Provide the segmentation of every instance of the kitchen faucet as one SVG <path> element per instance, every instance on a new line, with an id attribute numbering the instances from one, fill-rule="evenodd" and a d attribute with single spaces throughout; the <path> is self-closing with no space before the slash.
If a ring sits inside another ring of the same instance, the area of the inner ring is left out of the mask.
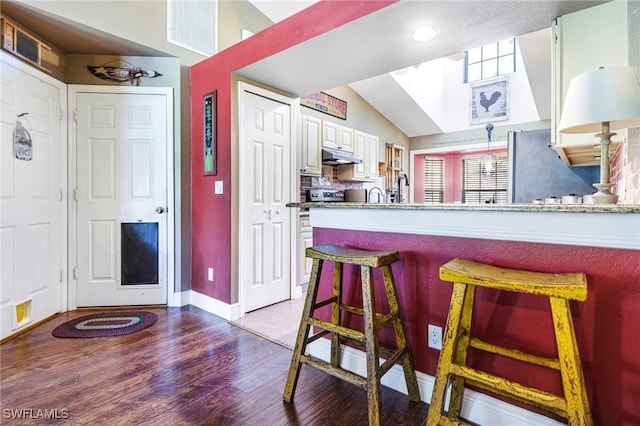
<path id="1" fill-rule="evenodd" d="M 372 194 L 374 191 L 374 190 L 378 192 L 378 201 L 377 201 L 379 204 L 384 197 L 384 195 L 382 191 L 379 187 L 373 187 L 370 189 L 369 190 L 367 198 L 367 202 L 372 202 L 371 199 Z"/>
<path id="2" fill-rule="evenodd" d="M 402 195 L 401 184 L 403 178 L 406 181 L 405 186 L 409 186 L 409 180 L 407 175 L 403 172 L 401 172 L 398 177 L 397 180 L 397 185 L 396 202 L 401 204 L 402 200 Z"/>

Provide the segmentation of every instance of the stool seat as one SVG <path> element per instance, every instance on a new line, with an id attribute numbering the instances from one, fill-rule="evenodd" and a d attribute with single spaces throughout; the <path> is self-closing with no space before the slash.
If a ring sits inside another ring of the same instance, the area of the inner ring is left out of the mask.
<path id="1" fill-rule="evenodd" d="M 469 284 L 502 290 L 515 291 L 552 297 L 558 297 L 571 300 L 585 301 L 587 297 L 587 281 L 584 273 L 560 273 L 554 274 L 510 269 L 478 263 L 462 259 L 454 259 L 440 267 L 440 278 L 445 281 L 456 282 L 462 281 Z"/>
<path id="2" fill-rule="evenodd" d="M 398 251 L 387 251 L 367 250 L 328 244 L 306 248 L 306 256 L 314 259 L 302 315 L 283 396 L 285 402 L 292 403 L 302 364 L 306 364 L 336 377 L 364 388 L 367 393 L 369 426 L 382 424 L 381 393 L 381 377 L 396 364 L 400 364 L 403 369 L 409 400 L 419 403 L 420 397 L 411 352 L 407 342 L 404 324 L 395 286 L 391 264 L 400 259 Z M 362 296 L 362 306 L 350 306 L 343 299 L 343 264 L 359 265 Z M 364 349 L 366 361 L 366 375 L 361 376 L 341 367 L 341 359 L 343 341 Z M 323 300 L 317 300 L 323 261 L 334 262 L 333 286 L 331 296 Z M 328 362 L 306 353 L 306 345 L 324 336 L 330 337 L 331 348 Z M 376 302 L 372 268 L 381 269 L 386 299 L 386 313 L 377 312 L 379 306 Z M 395 335 L 395 344 L 390 346 L 379 344 L 378 332 L 387 325 L 391 326 Z M 363 317 L 363 330 L 352 329 L 344 325 L 344 313 Z M 330 320 L 318 318 L 316 311 L 324 307 L 330 307 Z M 309 337 L 311 327 L 318 333 Z"/>
<path id="3" fill-rule="evenodd" d="M 380 251 L 357 249 L 359 248 L 344 247 L 331 244 L 308 247 L 306 250 L 306 257 L 319 259 L 343 263 L 374 267 L 380 267 L 394 263 L 399 259 L 399 255 L 398 251 Z"/>
<path id="4" fill-rule="evenodd" d="M 486 391 L 536 407 L 568 419 L 569 424 L 574 426 L 593 425 L 569 303 L 569 300 L 584 301 L 587 296 L 587 283 L 585 273 L 545 273 L 510 269 L 478 263 L 462 259 L 454 259 L 440 267 L 440 280 L 453 282 L 453 288 L 442 349 L 438 363 L 427 421 L 428 426 L 455 424 L 467 424 L 460 420 L 465 385 L 470 384 Z M 489 343 L 471 335 L 476 287 L 546 296 L 549 300 L 557 351 L 557 358 L 546 358 Z M 562 396 L 537 389 L 471 367 L 466 363 L 469 348 L 559 371 L 562 385 Z M 450 382 L 451 390 L 448 409 L 444 413 L 447 387 Z"/>

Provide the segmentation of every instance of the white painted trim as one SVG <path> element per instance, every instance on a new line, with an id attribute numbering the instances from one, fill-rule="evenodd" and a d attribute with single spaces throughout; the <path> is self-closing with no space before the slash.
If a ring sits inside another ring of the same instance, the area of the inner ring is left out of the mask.
<path id="1" fill-rule="evenodd" d="M 347 208 L 342 209 L 322 208 L 310 208 L 311 225 L 315 227 L 376 232 L 389 232 L 409 234 L 428 235 L 544 243 L 629 249 L 640 250 L 640 215 L 629 213 L 611 213 L 504 211 L 464 209 L 397 209 L 389 208 L 369 209 Z"/>
<path id="2" fill-rule="evenodd" d="M 186 306 L 190 304 L 190 290 L 185 291 L 173 293 L 173 297 L 169 300 L 168 305 L 170 307 L 179 307 Z"/>
<path id="3" fill-rule="evenodd" d="M 477 425 L 548 426 L 558 426 L 564 424 L 547 417 L 519 407 L 470 389 L 465 389 L 461 416 Z M 341 368 L 362 376 L 366 375 L 366 357 L 363 351 L 350 347 L 343 346 Z M 403 371 L 400 365 L 395 365 L 380 379 L 383 385 L 402 393 L 407 394 Z M 416 370 L 416 375 L 421 398 L 425 403 L 430 403 L 433 389 L 434 377 Z M 310 355 L 325 361 L 330 360 L 330 340 L 322 338 L 308 345 Z M 298 386 L 304 386 L 303 382 Z"/>
<path id="4" fill-rule="evenodd" d="M 76 149 L 76 128 L 74 121 L 73 112 L 77 106 L 77 94 L 82 93 L 139 94 L 158 95 L 165 95 L 166 131 L 166 154 L 167 174 L 166 178 L 167 198 L 167 216 L 166 220 L 167 232 L 167 265 L 166 300 L 168 306 L 177 306 L 171 303 L 176 301 L 177 293 L 175 288 L 175 197 L 174 142 L 174 97 L 173 88 L 169 87 L 108 86 L 88 85 L 68 85 L 68 111 L 72 112 L 67 114 L 68 138 L 68 195 L 68 221 L 69 225 L 68 230 L 69 251 L 68 261 L 70 273 L 77 264 L 77 253 L 76 234 L 77 218 L 75 214 L 75 202 L 72 197 L 73 189 L 77 187 L 76 176 L 77 165 L 75 161 Z M 77 280 L 69 277 L 67 289 L 68 310 L 77 309 Z"/>
<path id="5" fill-rule="evenodd" d="M 228 321 L 233 321 L 240 318 L 239 312 L 240 312 L 238 304 L 228 304 L 219 300 L 195 291 L 189 289 L 189 304 L 199 308 L 205 311 L 220 317 Z"/>

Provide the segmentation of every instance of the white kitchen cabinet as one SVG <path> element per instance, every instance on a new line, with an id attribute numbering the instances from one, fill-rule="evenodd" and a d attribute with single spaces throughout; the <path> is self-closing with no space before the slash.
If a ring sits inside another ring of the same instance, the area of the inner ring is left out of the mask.
<path id="1" fill-rule="evenodd" d="M 354 134 L 353 129 L 328 121 L 322 121 L 322 147 L 330 149 L 345 151 L 353 154 Z"/>
<path id="2" fill-rule="evenodd" d="M 322 147 L 330 149 L 338 149 L 338 134 L 339 126 L 335 123 L 323 120 L 322 123 Z"/>
<path id="3" fill-rule="evenodd" d="M 322 173 L 322 155 L 321 151 L 322 139 L 322 120 L 310 116 L 302 115 L 302 136 L 301 153 L 300 174 L 307 176 L 320 176 Z"/>
<path id="4" fill-rule="evenodd" d="M 339 150 L 346 151 L 352 153 L 354 152 L 354 130 L 350 128 L 343 126 L 339 126 L 339 130 L 338 147 Z"/>
<path id="5" fill-rule="evenodd" d="M 592 134 L 560 134 L 558 127 L 566 94 L 571 80 L 575 76 L 603 67 L 629 66 L 629 37 L 627 1 L 614 1 L 559 17 L 554 26 L 555 35 L 553 69 L 553 92 L 552 137 L 554 147 L 566 164 L 572 166 L 598 165 L 600 160 L 593 158 L 600 155 L 599 138 Z M 626 136 L 626 130 L 621 130 L 613 139 L 614 143 L 623 140 Z"/>
<path id="6" fill-rule="evenodd" d="M 367 134 L 366 137 L 366 149 L 364 158 L 365 168 L 365 179 L 370 180 L 374 180 L 378 178 L 379 172 L 379 140 L 378 136 Z"/>
<path id="7" fill-rule="evenodd" d="M 354 131 L 354 156 L 362 158 L 364 163 L 346 166 L 339 166 L 338 171 L 338 180 L 345 181 L 371 181 L 378 178 L 378 149 L 379 137 L 359 131 Z"/>
<path id="8" fill-rule="evenodd" d="M 354 155 L 359 158 L 364 158 L 367 150 L 367 135 L 363 132 L 355 131 L 354 136 Z M 346 180 L 366 180 L 366 159 L 362 164 L 356 164 L 352 166 L 350 171 L 352 174 L 349 179 L 343 179 Z M 347 169 L 345 166 L 343 169 Z M 340 176 L 340 170 L 339 172 L 339 178 Z"/>
<path id="9" fill-rule="evenodd" d="M 310 278 L 312 265 L 312 259 L 306 257 L 306 248 L 313 246 L 313 237 L 312 228 L 308 217 L 300 219 L 300 226 L 299 241 L 298 245 L 299 249 L 298 258 L 298 285 L 303 285 L 308 284 Z"/>

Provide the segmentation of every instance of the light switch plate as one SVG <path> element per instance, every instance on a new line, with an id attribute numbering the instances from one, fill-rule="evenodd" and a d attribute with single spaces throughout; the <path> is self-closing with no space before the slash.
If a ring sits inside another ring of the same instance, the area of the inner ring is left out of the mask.
<path id="1" fill-rule="evenodd" d="M 214 193 L 217 194 L 223 194 L 223 181 L 215 181 L 215 186 Z"/>

